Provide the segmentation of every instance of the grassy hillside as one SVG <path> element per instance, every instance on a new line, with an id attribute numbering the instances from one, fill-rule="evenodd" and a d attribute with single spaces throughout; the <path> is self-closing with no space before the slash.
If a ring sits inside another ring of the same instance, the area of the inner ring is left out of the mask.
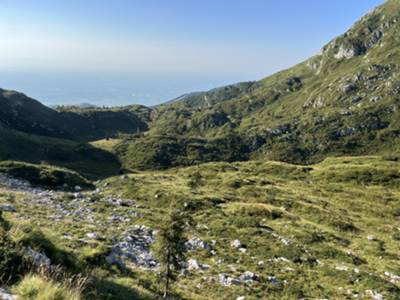
<path id="1" fill-rule="evenodd" d="M 2 108 L 0 115 L 0 128 L 20 131 L 25 133 L 46 136 L 84 141 L 88 141 L 117 135 L 120 133 L 138 133 L 147 129 L 147 125 L 145 119 L 146 114 L 149 109 L 139 106 L 135 106 L 117 109 L 85 108 L 81 109 L 77 108 L 65 108 L 58 111 L 49 108 L 21 93 L 0 89 L 0 104 Z"/>
<path id="2" fill-rule="evenodd" d="M 206 269 L 191 269 L 179 277 L 175 292 L 185 299 L 235 299 L 241 295 L 249 299 L 351 299 L 357 296 L 366 299 L 377 293 L 387 299 L 399 299 L 400 291 L 399 223 L 400 209 L 400 163 L 396 159 L 370 156 L 330 158 L 311 166 L 292 165 L 280 162 L 258 161 L 235 163 L 210 163 L 188 168 L 171 169 L 166 171 L 139 172 L 125 176 L 112 177 L 96 183 L 100 191 L 96 194 L 88 193 L 79 201 L 80 213 L 74 212 L 74 201 L 69 205 L 67 193 L 53 204 L 42 206 L 26 195 L 3 188 L 0 194 L 0 204 L 12 202 L 18 212 L 4 214 L 16 229 L 24 225 L 19 217 L 23 215 L 32 224 L 44 228 L 44 236 L 56 247 L 44 252 L 57 257 L 52 251 L 61 251 L 71 257 L 80 268 L 70 267 L 71 272 L 84 272 L 103 284 L 88 285 L 84 299 L 96 294 L 98 299 L 154 299 L 158 288 L 156 272 L 130 264 L 121 270 L 108 264 L 105 259 L 116 240 L 134 225 L 145 225 L 156 230 L 172 199 L 178 197 L 186 201 L 195 223 L 186 233 L 188 238 L 198 237 L 211 247 L 188 252 L 188 259 L 194 259 L 201 265 L 209 265 Z M 221 276 L 239 279 L 248 270 L 256 275 L 249 283 L 240 282 L 226 287 L 221 281 Z M 11 235 L 18 244 L 22 239 L 29 243 L 29 231 L 21 236 L 18 230 Z M 239 239 L 242 249 L 235 248 L 230 243 Z M 114 203 L 108 199 L 121 199 L 123 204 Z M 52 220 L 55 216 L 60 216 L 57 225 Z M 65 210 L 65 215 L 60 210 L 60 204 Z"/>
<path id="3" fill-rule="evenodd" d="M 37 163 L 35 164 L 46 163 L 52 165 L 64 167 L 78 172 L 82 175 L 88 178 L 104 178 L 118 173 L 121 167 L 118 159 L 110 153 L 87 144 L 64 139 L 53 138 L 33 135 L 15 131 L 0 129 L 0 160 L 10 160 Z"/>
<path id="4" fill-rule="evenodd" d="M 193 218 L 184 231 L 187 258 L 173 288 L 175 299 L 361 299 L 400 300 L 400 140 L 400 0 L 389 0 L 356 23 L 350 30 L 322 48 L 321 53 L 298 65 L 256 82 L 246 82 L 183 96 L 168 103 L 150 108 L 139 105 L 112 108 L 86 107 L 59 107 L 53 110 L 20 93 L 0 89 L 0 297 L 5 290 L 23 300 L 81 300 L 160 299 L 159 265 L 155 253 L 163 221 L 174 203 Z"/>
<path id="5" fill-rule="evenodd" d="M 62 107 L 52 110 L 20 93 L 0 89 L 0 103 L 3 109 L 0 113 L 0 127 L 32 134 L 88 142 L 112 138 L 116 142 L 105 150 L 117 156 L 125 169 L 163 169 L 176 166 L 184 166 L 213 161 L 239 161 L 253 159 L 269 159 L 295 163 L 309 164 L 318 162 L 329 156 L 354 155 L 384 155 L 400 152 L 400 85 L 400 40 L 397 33 L 400 29 L 400 3 L 396 0 L 389 0 L 356 23 L 351 29 L 322 48 L 321 53 L 291 68 L 255 82 L 244 82 L 214 89 L 209 91 L 188 94 L 162 105 L 150 108 L 139 105 L 112 108 L 80 107 Z"/>
<path id="6" fill-rule="evenodd" d="M 154 135 L 144 138 L 139 138 L 123 139 L 115 143 L 111 148 L 112 153 L 119 157 L 125 169 L 164 169 L 172 167 L 193 165 L 204 162 L 219 161 L 239 161 L 248 159 L 248 146 L 234 136 L 228 136 L 214 139 L 194 138 L 189 138 L 173 135 Z"/>
<path id="7" fill-rule="evenodd" d="M 0 89 L 0 102 L 1 108 L 0 115 L 0 128 L 4 128 L 41 135 L 58 136 L 66 136 L 69 134 L 62 128 L 63 124 L 56 124 L 57 114 L 56 112 L 49 108 L 19 92 Z"/>
<path id="8" fill-rule="evenodd" d="M 229 149 L 234 144 L 231 157 L 235 157 L 236 145 L 246 145 L 242 157 L 262 159 L 269 159 L 300 163 L 313 163 L 333 155 L 354 155 L 398 153 L 400 148 L 400 76 L 400 46 L 400 41 L 397 33 L 400 29 L 400 1 L 390 0 L 367 15 L 359 21 L 347 32 L 322 48 L 321 53 L 293 67 L 256 82 L 239 84 L 216 89 L 205 93 L 197 93 L 186 95 L 173 102 L 157 107 L 153 110 L 149 133 L 143 138 L 125 142 L 133 145 L 121 147 L 126 149 L 125 157 L 131 157 L 125 162 L 133 167 L 143 162 L 133 161 L 134 157 L 143 159 L 142 149 L 139 145 L 148 145 L 159 136 L 163 136 L 160 145 L 169 137 L 180 140 L 201 139 L 205 149 L 212 148 L 215 139 L 220 139 L 222 148 Z M 187 160 L 181 160 L 179 151 L 172 160 L 181 161 L 187 165 Z M 144 160 L 151 161 L 155 159 L 151 150 Z M 204 153 L 205 161 L 208 161 L 206 149 Z M 220 156 L 214 155 L 216 161 L 221 160 Z M 152 163 L 147 167 L 155 167 Z"/>
<path id="9" fill-rule="evenodd" d="M 87 180 L 75 172 L 65 169 L 47 165 L 38 165 L 21 162 L 7 161 L 2 161 L 0 164 L 0 173 L 6 174 L 14 178 L 25 180 L 36 186 L 53 189 L 75 190 L 75 187 L 79 187 L 83 189 L 88 189 L 93 188 L 93 185 Z"/>
<path id="10" fill-rule="evenodd" d="M 203 92 L 196 92 L 183 95 L 160 106 L 164 106 L 170 104 L 176 104 L 194 108 L 203 107 L 210 107 L 218 103 L 232 99 L 244 94 L 248 93 L 255 88 L 255 82 L 243 82 L 235 84 L 221 87 L 213 89 L 209 91 Z"/>

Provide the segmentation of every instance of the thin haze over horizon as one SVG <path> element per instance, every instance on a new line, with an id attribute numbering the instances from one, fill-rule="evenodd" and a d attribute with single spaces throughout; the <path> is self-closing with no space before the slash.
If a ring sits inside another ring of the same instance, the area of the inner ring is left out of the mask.
<path id="1" fill-rule="evenodd" d="M 40 0 L 0 0 L 0 34 L 2 38 L 0 49 L 0 87 L 19 90 L 50 105 L 89 102 L 100 105 L 123 105 L 137 102 L 150 105 L 166 101 L 187 92 L 197 91 L 245 80 L 256 80 L 300 62 L 317 53 L 322 46 L 346 30 L 358 19 L 376 6 L 382 4 L 384 0 L 338 0 L 332 1 L 310 0 L 218 0 L 171 0 L 167 1 L 157 0 L 142 1 L 138 0 L 74 0 L 62 1 Z"/>

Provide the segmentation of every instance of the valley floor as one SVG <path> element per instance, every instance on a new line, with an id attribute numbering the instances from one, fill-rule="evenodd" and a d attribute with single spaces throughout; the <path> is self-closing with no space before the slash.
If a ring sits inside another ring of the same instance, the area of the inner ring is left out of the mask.
<path id="1" fill-rule="evenodd" d="M 187 232 L 188 264 L 176 283 L 176 294 L 186 299 L 400 299 L 400 162 L 395 159 L 378 157 L 342 157 L 327 159 L 318 165 L 300 166 L 274 162 L 211 163 L 187 168 L 180 168 L 163 171 L 141 172 L 113 177 L 96 182 L 96 190 L 71 193 L 34 188 L 25 182 L 0 175 L 0 208 L 4 211 L 3 217 L 11 223 L 10 236 L 17 243 L 22 242 L 38 254 L 45 254 L 51 265 L 62 265 L 68 274 L 83 273 L 88 279 L 87 288 L 81 291 L 83 299 L 155 299 L 158 288 L 157 277 L 158 263 L 151 252 L 161 220 L 173 198 L 186 199 L 196 225 Z M 6 288 L 13 293 L 22 293 L 16 284 Z"/>

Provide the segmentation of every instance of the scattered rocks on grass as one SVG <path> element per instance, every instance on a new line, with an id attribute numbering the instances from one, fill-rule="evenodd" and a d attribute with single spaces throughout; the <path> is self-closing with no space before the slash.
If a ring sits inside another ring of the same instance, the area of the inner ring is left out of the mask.
<path id="1" fill-rule="evenodd" d="M 283 262 L 290 262 L 287 258 L 283 257 L 275 257 L 277 258 L 272 258 L 267 261 L 272 262 L 276 262 L 274 263 Z"/>
<path id="2" fill-rule="evenodd" d="M 16 206 L 14 206 L 10 204 L 2 204 L 4 205 L 0 205 L 0 211 L 9 212 L 15 212 L 17 211 L 15 207 Z"/>
<path id="3" fill-rule="evenodd" d="M 356 88 L 357 90 L 357 86 L 356 85 L 351 83 L 346 83 L 348 84 L 344 84 L 341 88 L 342 92 L 347 93 L 349 93 L 355 90 Z"/>
<path id="4" fill-rule="evenodd" d="M 347 266 L 339 265 L 340 266 L 336 266 L 335 269 L 341 271 L 348 271 L 349 268 Z"/>
<path id="5" fill-rule="evenodd" d="M 87 238 L 92 239 L 97 239 L 98 235 L 96 233 L 92 232 L 91 233 L 87 233 L 86 236 Z"/>
<path id="6" fill-rule="evenodd" d="M 231 247 L 236 248 L 240 248 L 242 246 L 242 242 L 241 244 L 240 240 L 236 239 L 237 240 L 234 240 L 230 243 Z"/>
<path id="7" fill-rule="evenodd" d="M 0 174 L 0 184 L 14 189 L 18 189 L 20 191 L 27 191 L 31 190 L 31 185 L 26 181 L 17 179 L 12 177 L 5 174 Z"/>
<path id="8" fill-rule="evenodd" d="M 246 271 L 241 275 L 237 278 L 225 273 L 219 274 L 218 276 L 218 280 L 217 280 L 221 285 L 226 286 L 236 285 L 245 284 L 250 284 L 252 283 L 260 280 L 259 276 L 250 271 Z"/>
<path id="9" fill-rule="evenodd" d="M 240 280 L 237 279 L 228 275 L 228 274 L 223 273 L 218 275 L 218 281 L 221 285 L 225 286 L 238 285 L 241 283 Z"/>
<path id="10" fill-rule="evenodd" d="M 281 236 L 278 234 L 274 232 L 272 232 L 271 235 L 277 239 L 282 243 L 287 246 L 293 243 L 292 242 L 292 241 L 286 238 Z"/>
<path id="11" fill-rule="evenodd" d="M 239 278 L 239 280 L 243 283 L 252 283 L 253 281 L 257 281 L 259 280 L 259 276 L 258 276 L 252 272 L 248 271 L 245 271 Z"/>
<path id="12" fill-rule="evenodd" d="M 399 283 L 400 283 L 400 276 L 394 274 L 386 271 L 384 274 L 386 274 L 384 275 L 390 278 L 390 282 L 394 284 Z"/>
<path id="13" fill-rule="evenodd" d="M 239 250 L 240 252 L 245 253 L 247 252 L 247 250 L 242 244 L 240 241 L 241 240 L 233 240 L 230 244 L 230 246 Z"/>
<path id="14" fill-rule="evenodd" d="M 267 276 L 267 279 L 269 282 L 270 283 L 273 285 L 279 285 L 280 283 L 280 281 L 274 276 Z"/>
<path id="15" fill-rule="evenodd" d="M 61 191 L 47 190 L 37 187 L 33 187 L 26 181 L 13 178 L 4 174 L 0 174 L 0 184 L 5 186 L 12 190 L 25 193 L 27 194 L 22 203 L 31 206 L 42 206 L 49 210 L 53 210 L 48 215 L 49 220 L 56 221 L 61 221 L 65 218 L 72 218 L 75 222 L 94 223 L 104 228 L 111 224 L 120 223 L 128 223 L 132 221 L 132 218 L 141 218 L 143 215 L 136 211 L 128 210 L 113 213 L 106 222 L 102 219 L 97 218 L 93 206 L 98 202 L 102 202 L 111 204 L 116 206 L 137 207 L 135 200 L 115 198 L 100 198 L 96 201 L 92 201 L 93 191 L 91 195 L 83 193 L 78 187 L 74 193 L 70 194 Z M 8 211 L 16 211 L 15 207 L 8 205 L 1 209 Z M 66 200 L 66 196 L 71 198 Z"/>
<path id="16" fill-rule="evenodd" d="M 190 239 L 184 244 L 188 252 L 189 251 L 195 251 L 201 249 L 208 250 L 206 251 L 211 251 L 212 249 L 211 245 L 205 242 L 199 238 L 198 237 L 194 237 Z"/>
<path id="17" fill-rule="evenodd" d="M 206 264 L 202 264 L 200 263 L 195 259 L 189 259 L 186 265 L 187 270 L 203 270 L 201 271 L 209 270 L 210 268 L 210 266 Z"/>
<path id="18" fill-rule="evenodd" d="M 370 296 L 372 299 L 379 300 L 384 300 L 383 294 L 382 296 L 380 293 L 379 293 L 375 291 L 371 290 L 366 290 L 366 294 Z"/>
<path id="19" fill-rule="evenodd" d="M 154 260 L 150 249 L 150 245 L 155 242 L 155 231 L 148 227 L 143 225 L 136 225 L 123 233 L 116 244 L 112 246 L 111 253 L 106 258 L 109 263 L 124 266 L 129 264 L 146 269 L 152 269 L 157 267 L 158 263 Z"/>

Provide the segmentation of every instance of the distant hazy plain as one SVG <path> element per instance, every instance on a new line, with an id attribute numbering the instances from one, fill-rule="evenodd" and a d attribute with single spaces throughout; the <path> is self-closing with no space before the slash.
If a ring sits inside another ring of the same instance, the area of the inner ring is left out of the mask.
<path id="1" fill-rule="evenodd" d="M 0 88 L 17 90 L 49 106 L 67 104 L 65 105 L 88 103 L 100 106 L 116 106 L 134 104 L 155 105 L 175 98 L 185 93 L 210 89 L 222 85 L 249 79 L 242 76 L 222 75 L 184 74 L 147 74 L 100 72 L 83 72 L 61 71 L 62 72 L 32 70 L 26 71 L 4 71 L 0 72 Z"/>

